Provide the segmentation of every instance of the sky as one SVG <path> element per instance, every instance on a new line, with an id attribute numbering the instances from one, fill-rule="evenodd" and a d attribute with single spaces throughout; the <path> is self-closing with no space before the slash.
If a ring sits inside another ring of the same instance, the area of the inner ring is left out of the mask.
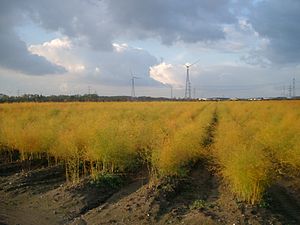
<path id="1" fill-rule="evenodd" d="M 53 95 L 65 94 L 69 95 L 93 93 L 106 96 L 131 95 L 131 76 L 140 78 L 135 80 L 135 91 L 137 96 L 170 97 L 172 87 L 174 97 L 183 98 L 185 92 L 186 64 L 197 63 L 190 67 L 190 78 L 192 90 L 192 97 L 198 98 L 217 97 L 264 97 L 287 96 L 294 77 L 296 81 L 296 95 L 300 95 L 300 0 L 294 0 L 166 0 L 64 0 L 0 0 L 0 93 L 11 95 L 34 94 Z"/>

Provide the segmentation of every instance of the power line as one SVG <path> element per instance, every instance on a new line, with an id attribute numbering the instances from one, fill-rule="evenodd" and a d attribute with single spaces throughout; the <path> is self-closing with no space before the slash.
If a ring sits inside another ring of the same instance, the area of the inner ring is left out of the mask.
<path id="1" fill-rule="evenodd" d="M 283 82 L 279 82 L 281 83 L 264 83 L 256 84 L 240 85 L 197 85 L 197 87 L 209 87 L 216 88 L 223 87 L 234 88 L 236 87 L 241 88 L 246 87 L 244 88 L 255 87 L 262 87 L 269 86 L 282 85 Z"/>
<path id="2" fill-rule="evenodd" d="M 292 85 L 290 84 L 288 88 L 288 94 L 289 92 L 288 97 L 291 98 L 292 96 Z"/>
<path id="3" fill-rule="evenodd" d="M 282 97 L 286 97 L 286 87 L 287 86 L 283 85 L 282 90 Z"/>
<path id="4" fill-rule="evenodd" d="M 273 87 L 273 88 L 282 90 L 285 89 L 286 85 L 283 85 L 284 82 L 280 82 L 282 83 L 264 83 L 258 84 L 240 85 L 197 85 L 196 89 L 199 90 L 227 90 L 232 91 L 247 90 L 258 89 L 262 89 L 268 87 Z M 295 89 L 297 89 L 296 86 Z M 295 82 L 296 84 L 296 81 Z"/>

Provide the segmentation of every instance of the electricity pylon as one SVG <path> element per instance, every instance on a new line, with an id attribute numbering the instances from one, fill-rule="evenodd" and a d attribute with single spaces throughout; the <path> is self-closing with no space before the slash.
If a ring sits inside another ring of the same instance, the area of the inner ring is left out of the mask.
<path id="1" fill-rule="evenodd" d="M 198 59 L 198 60 L 191 64 L 185 64 L 186 70 L 187 68 L 186 73 L 186 78 L 185 93 L 185 99 L 191 99 L 191 84 L 189 74 L 190 67 L 194 65 L 200 61 L 200 59 Z"/>

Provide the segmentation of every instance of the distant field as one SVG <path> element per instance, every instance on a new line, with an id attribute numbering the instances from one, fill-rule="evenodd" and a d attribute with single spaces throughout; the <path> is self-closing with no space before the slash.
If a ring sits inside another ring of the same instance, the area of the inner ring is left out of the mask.
<path id="1" fill-rule="evenodd" d="M 284 174 L 292 175 L 300 173 L 300 101 L 264 101 L 260 102 L 152 102 L 142 103 L 138 102 L 110 103 L 34 103 L 0 104 L 0 131 L 1 161 L 7 163 L 16 160 L 24 160 L 47 159 L 48 165 L 63 164 L 66 171 L 67 180 L 71 182 L 77 182 L 85 175 L 96 177 L 100 174 L 111 173 L 128 173 L 146 168 L 152 179 L 168 176 L 185 176 L 193 164 L 199 161 L 206 161 L 224 180 L 241 199 L 254 203 L 260 200 L 265 190 Z"/>

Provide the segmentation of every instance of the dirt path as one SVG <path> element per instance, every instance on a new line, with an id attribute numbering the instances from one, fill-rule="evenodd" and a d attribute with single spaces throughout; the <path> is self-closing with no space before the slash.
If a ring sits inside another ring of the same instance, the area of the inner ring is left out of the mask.
<path id="1" fill-rule="evenodd" d="M 92 183 L 90 178 L 83 179 L 80 183 L 74 185 L 65 183 L 65 175 L 63 166 L 42 168 L 26 172 L 19 172 L 12 175 L 6 175 L 0 176 L 0 224 L 18 224 L 22 225 L 37 224 L 68 224 L 78 217 L 92 210 L 100 205 L 111 203 L 136 190 L 145 180 L 132 181 L 124 177 L 124 187 L 119 193 L 118 189 L 108 186 L 98 186 Z M 118 194 L 114 195 L 117 191 Z"/>
<path id="2" fill-rule="evenodd" d="M 60 166 L 45 168 L 41 168 L 27 172 L 19 170 L 21 166 L 16 163 L 9 167 L 10 171 L 13 169 L 19 173 L 8 176 L 8 174 L 2 175 L 0 178 L 0 222 L 4 224 L 58 224 L 59 221 L 57 217 L 50 212 L 48 208 L 39 207 L 40 203 L 47 204 L 49 200 L 43 199 L 43 194 L 53 189 L 57 188 L 65 182 L 64 175 L 64 169 Z"/>

